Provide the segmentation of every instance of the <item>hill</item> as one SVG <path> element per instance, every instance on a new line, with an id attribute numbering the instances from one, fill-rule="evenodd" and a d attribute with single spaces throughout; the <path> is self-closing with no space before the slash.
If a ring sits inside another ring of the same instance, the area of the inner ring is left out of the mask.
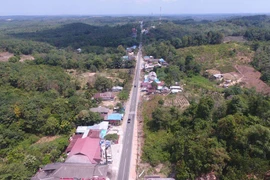
<path id="1" fill-rule="evenodd" d="M 224 44 L 212 45 L 206 45 L 193 47 L 181 48 L 177 50 L 177 52 L 180 56 L 181 57 L 185 57 L 189 55 L 193 56 L 195 61 L 199 62 L 202 67 L 202 69 L 206 70 L 207 69 L 212 69 L 214 68 L 219 70 L 223 73 L 232 72 L 230 71 L 235 71 L 234 65 L 239 64 L 248 64 L 252 59 L 254 55 L 254 53 L 250 48 L 249 46 L 244 44 L 238 43 L 222 43 Z"/>

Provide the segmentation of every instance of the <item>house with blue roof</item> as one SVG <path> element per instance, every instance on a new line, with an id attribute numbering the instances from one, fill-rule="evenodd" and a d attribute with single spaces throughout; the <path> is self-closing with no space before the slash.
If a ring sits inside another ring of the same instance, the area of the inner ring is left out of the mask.
<path id="1" fill-rule="evenodd" d="M 110 123 L 108 124 L 115 125 L 120 125 L 123 119 L 123 114 L 117 113 L 111 113 L 113 114 L 108 114 L 104 119 L 104 121 L 108 121 Z"/>

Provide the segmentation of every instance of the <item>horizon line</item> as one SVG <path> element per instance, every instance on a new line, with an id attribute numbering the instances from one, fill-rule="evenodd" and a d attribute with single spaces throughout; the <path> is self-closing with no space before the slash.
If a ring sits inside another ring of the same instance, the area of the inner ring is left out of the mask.
<path id="1" fill-rule="evenodd" d="M 34 15 L 0 15 L 0 17 L 19 17 L 17 16 L 24 17 L 32 17 L 34 16 L 39 17 L 43 17 L 47 16 L 48 17 L 71 16 L 107 16 L 123 16 L 121 17 L 128 16 L 160 16 L 160 14 L 58 14 L 52 15 L 54 14 L 48 15 L 38 15 L 32 14 Z M 167 14 L 162 14 L 162 16 L 177 16 L 194 15 L 269 15 L 270 13 L 270 12 L 264 12 L 259 13 L 260 12 L 256 13 L 187 13 L 179 14 L 175 13 Z"/>

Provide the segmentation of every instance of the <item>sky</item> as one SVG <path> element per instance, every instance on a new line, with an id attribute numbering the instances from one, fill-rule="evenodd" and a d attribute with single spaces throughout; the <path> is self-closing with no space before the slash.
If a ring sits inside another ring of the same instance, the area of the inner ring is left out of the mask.
<path id="1" fill-rule="evenodd" d="M 270 0 L 0 0 L 1 4 L 0 11 L 0 16 L 19 15 L 128 15 L 159 15 L 161 6 L 161 14 L 165 15 L 174 14 L 202 14 L 245 13 L 256 13 L 260 14 L 265 13 L 270 13 Z"/>

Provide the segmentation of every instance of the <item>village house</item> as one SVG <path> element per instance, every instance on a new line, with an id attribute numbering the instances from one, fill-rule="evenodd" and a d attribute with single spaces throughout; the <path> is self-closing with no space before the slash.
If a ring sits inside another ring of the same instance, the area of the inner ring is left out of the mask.
<path id="1" fill-rule="evenodd" d="M 184 91 L 183 90 L 183 88 L 179 86 L 170 86 L 171 93 L 176 93 Z"/>
<path id="2" fill-rule="evenodd" d="M 159 58 L 159 64 L 160 62 L 161 66 L 165 66 L 165 67 L 169 65 L 165 60 L 161 58 L 160 60 Z"/>
<path id="3" fill-rule="evenodd" d="M 35 176 L 30 179 L 33 180 L 64 180 L 79 179 L 100 180 L 106 180 L 106 178 L 108 170 L 108 165 L 100 165 L 85 163 L 53 163 L 45 166 L 38 171 Z"/>
<path id="4" fill-rule="evenodd" d="M 76 130 L 76 135 L 80 134 L 82 135 L 81 137 L 83 138 L 88 136 L 90 137 L 94 137 L 103 139 L 107 132 L 109 125 L 109 123 L 104 121 L 98 124 L 96 124 L 92 126 L 78 126 Z M 100 134 L 97 134 L 97 130 L 98 132 Z"/>
<path id="5" fill-rule="evenodd" d="M 162 93 L 162 91 L 165 93 L 167 89 L 164 89 L 164 85 L 165 85 L 163 81 L 160 81 L 157 77 L 156 73 L 155 72 L 151 72 L 147 75 L 145 75 L 144 80 L 141 84 L 141 91 L 147 92 L 149 94 Z M 155 87 L 153 87 L 152 83 L 155 82 L 157 86 Z"/>
<path id="6" fill-rule="evenodd" d="M 144 55 L 143 60 L 148 62 L 149 59 L 150 61 L 150 56 L 145 56 Z"/>
<path id="7" fill-rule="evenodd" d="M 113 87 L 112 88 L 112 92 L 118 92 L 123 90 L 123 87 L 119 86 L 115 86 Z"/>
<path id="8" fill-rule="evenodd" d="M 100 133 L 102 129 L 108 129 L 108 122 L 103 122 L 93 126 L 83 127 L 85 126 L 78 127 L 75 135 L 70 139 L 70 143 L 66 150 L 67 157 L 64 163 L 55 163 L 49 164 L 45 166 L 38 171 L 35 176 L 30 179 L 33 180 L 43 180 L 50 179 L 54 180 L 59 179 L 78 179 L 82 178 L 102 180 L 106 179 L 108 169 L 108 165 L 101 165 L 101 161 L 103 163 L 105 162 L 102 156 L 102 150 L 100 144 Z"/>
<path id="9" fill-rule="evenodd" d="M 115 125 L 120 125 L 123 119 L 123 114 L 117 113 L 113 113 L 108 115 L 104 118 L 104 121 L 108 121 L 110 123 L 108 124 Z"/>
<path id="10" fill-rule="evenodd" d="M 217 80 L 222 80 L 223 79 L 223 75 L 221 74 L 214 74 L 213 77 Z"/>
<path id="11" fill-rule="evenodd" d="M 115 99 L 115 95 L 111 92 L 107 92 L 103 93 L 97 93 L 94 95 L 94 99 L 101 99 L 103 101 L 113 101 Z"/>
<path id="12" fill-rule="evenodd" d="M 121 57 L 122 61 L 131 61 L 135 60 L 135 57 L 133 52 L 132 53 L 128 53 L 128 55 L 124 56 L 122 56 L 122 59 Z"/>
<path id="13" fill-rule="evenodd" d="M 81 138 L 77 139 L 77 140 L 70 152 L 69 151 L 68 156 L 65 162 L 70 163 L 80 163 L 99 164 L 101 161 L 101 149 L 99 143 L 100 143 L 100 139 L 98 138 L 93 138 L 87 137 L 85 138 Z"/>
<path id="14" fill-rule="evenodd" d="M 99 107 L 94 108 L 90 108 L 91 113 L 92 112 L 99 113 L 103 118 L 108 114 L 110 110 L 107 108 L 99 106 Z"/>

